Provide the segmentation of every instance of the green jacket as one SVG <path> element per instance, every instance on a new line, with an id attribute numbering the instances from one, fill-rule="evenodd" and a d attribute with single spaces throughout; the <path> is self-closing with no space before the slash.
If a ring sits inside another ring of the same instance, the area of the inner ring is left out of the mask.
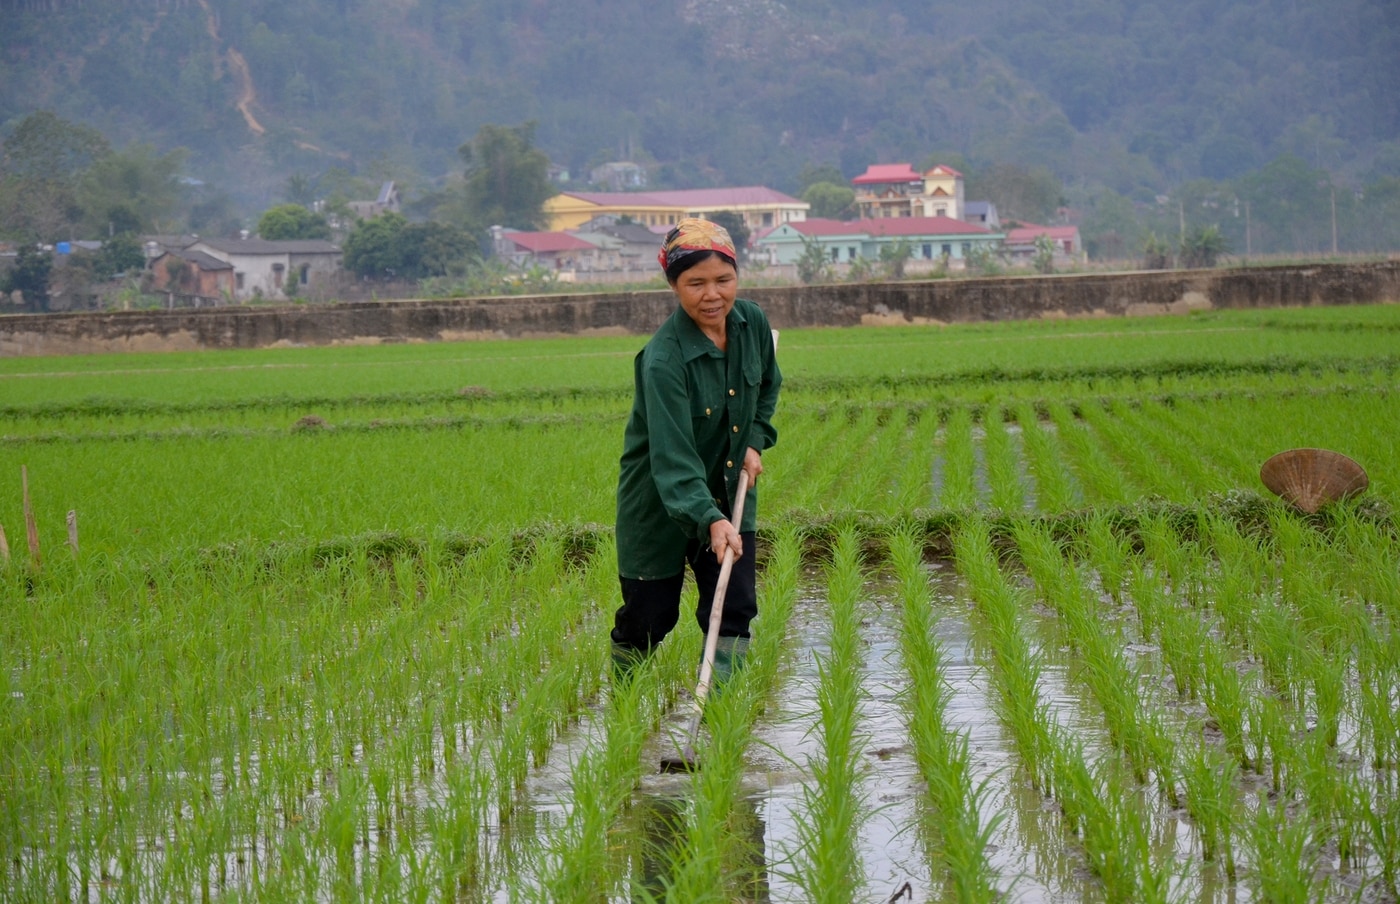
<path id="1" fill-rule="evenodd" d="M 679 306 L 634 359 L 635 400 L 625 432 L 617 496 L 617 545 L 620 576 L 652 580 L 673 576 L 683 571 L 685 546 L 692 539 L 708 546 L 710 524 L 728 517 L 747 447 L 763 451 L 775 444 L 777 435 L 771 423 L 781 384 L 768 320 L 757 304 L 738 298 L 726 321 L 727 351 L 722 353 Z M 747 494 L 741 532 L 756 528 L 757 495 L 752 487 Z"/>

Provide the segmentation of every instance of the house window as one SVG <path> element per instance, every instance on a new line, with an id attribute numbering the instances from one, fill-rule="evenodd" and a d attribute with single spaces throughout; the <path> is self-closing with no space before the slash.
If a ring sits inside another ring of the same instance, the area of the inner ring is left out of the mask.
<path id="1" fill-rule="evenodd" d="M 773 214 L 770 212 L 765 212 L 762 216 L 762 224 L 764 227 L 773 225 Z"/>
<path id="2" fill-rule="evenodd" d="M 970 256 L 972 249 L 972 244 L 969 242 L 963 242 L 961 248 L 961 253 L 964 258 L 966 258 Z"/>
<path id="3" fill-rule="evenodd" d="M 931 243 L 924 243 L 922 246 L 922 257 L 925 259 L 932 259 L 932 247 Z"/>
<path id="4" fill-rule="evenodd" d="M 275 262 L 272 266 L 274 285 L 276 288 L 281 289 L 283 285 L 284 273 L 285 268 L 283 264 Z"/>
<path id="5" fill-rule="evenodd" d="M 300 265 L 299 272 L 299 283 L 304 286 L 309 283 L 309 264 L 305 264 Z"/>
<path id="6" fill-rule="evenodd" d="M 848 247 L 848 260 L 853 260 L 857 258 L 858 252 L 857 247 Z"/>
<path id="7" fill-rule="evenodd" d="M 236 272 L 235 279 L 236 289 L 240 291 L 245 288 L 245 274 L 242 272 Z"/>
<path id="8" fill-rule="evenodd" d="M 839 247 L 833 247 L 831 250 L 831 260 L 834 262 L 839 260 L 840 251 Z"/>
<path id="9" fill-rule="evenodd" d="M 946 216 L 947 209 L 943 207 L 935 209 L 935 215 L 941 217 Z"/>
<path id="10" fill-rule="evenodd" d="M 951 257 L 953 248 L 951 243 L 944 243 L 941 247 L 941 253 L 942 255 Z"/>

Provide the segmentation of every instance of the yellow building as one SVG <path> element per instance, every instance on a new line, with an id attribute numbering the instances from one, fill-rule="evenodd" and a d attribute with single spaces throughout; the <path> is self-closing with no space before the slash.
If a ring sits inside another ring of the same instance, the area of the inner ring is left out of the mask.
<path id="1" fill-rule="evenodd" d="M 635 222 L 650 227 L 670 227 L 686 216 L 704 217 L 724 211 L 733 212 L 742 218 L 750 233 L 791 222 L 805 220 L 810 204 L 766 187 L 747 187 L 664 191 L 592 193 L 565 192 L 548 199 L 544 205 L 550 231 L 572 230 L 600 215 L 626 216 Z"/>

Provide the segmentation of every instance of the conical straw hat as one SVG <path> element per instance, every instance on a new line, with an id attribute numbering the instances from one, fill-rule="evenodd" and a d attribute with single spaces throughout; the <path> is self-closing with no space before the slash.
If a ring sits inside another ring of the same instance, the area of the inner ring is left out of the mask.
<path id="1" fill-rule="evenodd" d="M 1261 468 L 1260 477 L 1266 487 L 1281 498 L 1307 513 L 1315 513 L 1321 506 L 1366 490 L 1369 480 L 1362 466 L 1343 454 L 1323 449 L 1301 448 L 1278 453 L 1266 461 Z"/>

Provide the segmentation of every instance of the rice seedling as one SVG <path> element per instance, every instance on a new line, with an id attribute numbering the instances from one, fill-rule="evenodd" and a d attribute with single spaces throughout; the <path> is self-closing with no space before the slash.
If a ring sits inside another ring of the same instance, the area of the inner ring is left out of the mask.
<path id="1" fill-rule="evenodd" d="M 941 461 L 941 484 L 939 488 L 938 503 L 941 508 L 949 510 L 969 510 L 977 506 L 977 494 L 975 480 L 975 463 L 972 433 L 972 418 L 970 410 L 962 405 L 950 409 L 943 426 Z"/>
<path id="2" fill-rule="evenodd" d="M 942 650 L 934 631 L 934 616 L 928 578 L 924 567 L 920 538 L 906 527 L 890 537 L 890 558 L 901 588 L 902 628 L 900 634 L 910 685 L 905 701 L 910 729 L 921 774 L 927 783 L 927 793 L 937 818 L 928 843 L 945 864 L 950 897 L 960 902 L 990 901 L 1000 899 L 995 873 L 988 861 L 988 849 L 998 818 L 983 824 L 979 816 L 986 785 L 975 786 L 971 775 L 968 733 L 954 730 L 948 723 L 946 713 L 949 692 L 941 663 Z"/>
<path id="3" fill-rule="evenodd" d="M 1246 880 L 1262 899 L 1273 901 L 1306 901 L 1319 899 L 1324 891 L 1315 880 L 1316 851 L 1307 820 L 1290 819 L 1283 804 L 1260 801 L 1246 824 L 1245 841 L 1249 847 L 1251 867 L 1246 872 Z"/>
<path id="4" fill-rule="evenodd" d="M 1097 503 L 1120 504 L 1135 499 L 1139 494 L 1132 488 L 1119 467 L 1107 453 L 1089 428 L 1079 423 L 1069 405 L 1059 401 L 1049 404 L 1049 416 L 1057 429 L 1058 435 L 1069 455 L 1069 459 L 1089 499 Z"/>
<path id="5" fill-rule="evenodd" d="M 859 537 L 850 528 L 841 529 L 825 568 L 831 615 L 827 654 L 818 654 L 818 730 L 821 740 L 820 758 L 810 764 L 815 786 L 803 791 L 807 816 L 798 830 L 801 847 L 797 854 L 796 879 L 810 901 L 844 902 L 853 900 L 864 881 L 854 845 L 864 814 L 857 784 L 861 769 L 861 742 L 856 733 L 863 662 L 860 637 L 860 614 L 862 571 Z"/>
<path id="6" fill-rule="evenodd" d="M 1027 506 L 1020 471 L 1020 463 L 1006 426 L 1005 414 L 999 406 L 990 406 L 983 411 L 981 422 L 984 436 L 983 447 L 987 478 L 990 489 L 990 505 L 992 509 L 1007 513 L 1021 512 Z"/>
<path id="7" fill-rule="evenodd" d="M 1020 429 L 1030 471 L 1035 481 L 1036 510 L 1043 512 L 1061 511 L 1073 507 L 1081 496 L 1072 482 L 1068 469 L 1063 466 L 1058 437 L 1053 436 L 1041 422 L 1035 408 L 1025 402 L 1016 407 L 1016 419 Z"/>

